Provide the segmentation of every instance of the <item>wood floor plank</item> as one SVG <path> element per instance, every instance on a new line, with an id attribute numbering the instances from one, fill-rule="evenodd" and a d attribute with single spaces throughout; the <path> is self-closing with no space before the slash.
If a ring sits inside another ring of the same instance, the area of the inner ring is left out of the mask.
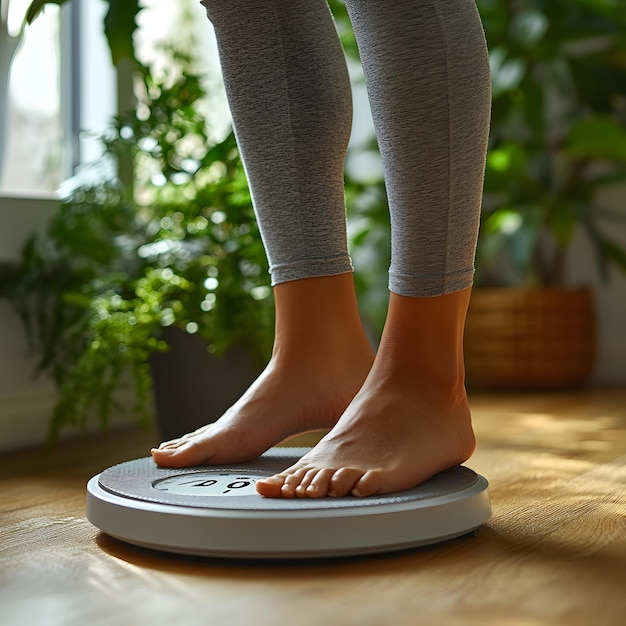
<path id="1" fill-rule="evenodd" d="M 474 536 L 423 549 L 370 557 L 294 562 L 263 562 L 198 559 L 162 554 L 126 545 L 99 532 L 84 517 L 86 479 L 114 463 L 145 455 L 156 437 L 135 428 L 60 444 L 54 451 L 30 450 L 4 455 L 0 462 L 0 625 L 69 626 L 88 624 L 112 626 L 177 623 L 188 625 L 350 625 L 589 626 L 624 626 L 626 609 L 626 390 L 599 391 L 574 394 L 499 395 L 471 397 L 479 448 L 469 465 L 490 479 L 494 517 Z"/>

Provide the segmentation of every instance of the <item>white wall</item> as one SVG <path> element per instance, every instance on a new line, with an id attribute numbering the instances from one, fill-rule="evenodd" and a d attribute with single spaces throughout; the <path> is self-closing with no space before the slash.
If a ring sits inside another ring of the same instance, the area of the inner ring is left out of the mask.
<path id="1" fill-rule="evenodd" d="M 0 303 L 0 450 L 37 443 L 44 440 L 48 421 L 56 398 L 56 391 L 52 382 L 46 379 L 34 379 L 34 360 L 28 357 L 26 342 L 19 321 L 8 308 L 4 302 Z"/>
<path id="2" fill-rule="evenodd" d="M 56 398 L 55 388 L 50 380 L 34 378 L 35 361 L 30 355 L 21 323 L 5 301 L 0 300 L 0 450 L 39 442 L 44 439 L 50 412 Z M 0 197 L 0 262 L 18 260 L 23 241 L 36 229 L 43 229 L 54 210 L 56 202 L 51 198 L 32 199 Z"/>

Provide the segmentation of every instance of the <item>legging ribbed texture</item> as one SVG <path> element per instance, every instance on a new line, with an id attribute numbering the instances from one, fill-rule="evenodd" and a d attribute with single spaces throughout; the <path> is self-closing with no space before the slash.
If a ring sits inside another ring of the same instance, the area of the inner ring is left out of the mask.
<path id="1" fill-rule="evenodd" d="M 490 74 L 484 34 L 474 0 L 345 0 L 361 56 L 383 166 L 390 211 L 392 244 L 389 289 L 401 295 L 415 297 L 437 296 L 463 289 L 472 285 L 490 112 Z M 273 284 L 353 271 L 347 245 L 343 171 L 352 118 L 352 100 L 346 61 L 326 0 L 202 0 L 216 33 L 224 80 L 235 131 L 269 262 Z"/>

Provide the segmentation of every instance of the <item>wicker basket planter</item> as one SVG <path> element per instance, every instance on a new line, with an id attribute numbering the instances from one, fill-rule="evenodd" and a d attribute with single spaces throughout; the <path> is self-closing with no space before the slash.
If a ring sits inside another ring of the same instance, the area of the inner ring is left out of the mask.
<path id="1" fill-rule="evenodd" d="M 596 348 L 593 296 L 590 289 L 543 288 L 539 289 L 477 289 L 473 293 L 466 324 L 465 341 L 466 376 L 469 387 L 489 389 L 562 389 L 580 386 L 588 379 L 594 364 Z"/>

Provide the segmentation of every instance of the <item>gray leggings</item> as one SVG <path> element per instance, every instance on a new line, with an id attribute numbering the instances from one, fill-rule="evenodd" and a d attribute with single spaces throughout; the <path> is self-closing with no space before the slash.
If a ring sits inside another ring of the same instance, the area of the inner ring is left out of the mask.
<path id="1" fill-rule="evenodd" d="M 490 75 L 484 35 L 474 0 L 346 0 L 362 59 L 379 148 L 382 155 L 392 228 L 392 253 L 389 288 L 392 292 L 411 297 L 437 296 L 466 288 L 472 284 L 490 112 Z M 202 0 L 216 31 L 222 69 L 235 129 L 270 266 L 273 284 L 310 277 L 335 275 L 353 270 L 347 248 L 343 171 L 352 118 L 351 93 L 345 59 L 326 0 Z"/>

